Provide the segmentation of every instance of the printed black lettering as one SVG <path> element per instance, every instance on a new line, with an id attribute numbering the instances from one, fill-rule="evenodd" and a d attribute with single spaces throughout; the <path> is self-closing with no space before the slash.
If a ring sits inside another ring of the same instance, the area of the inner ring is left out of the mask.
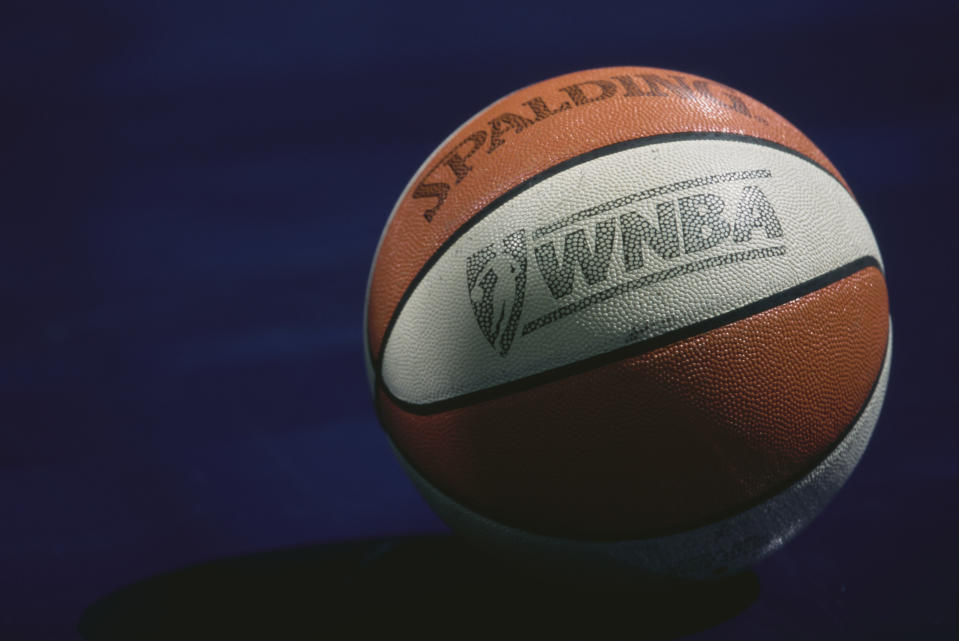
<path id="1" fill-rule="evenodd" d="M 624 95 L 625 97 L 650 96 L 651 94 L 642 90 L 632 77 L 625 75 L 615 76 L 612 78 L 620 83 L 625 91 Z"/>
<path id="2" fill-rule="evenodd" d="M 678 226 L 673 202 L 657 203 L 656 210 L 659 225 L 658 229 L 636 212 L 629 212 L 621 216 L 624 261 L 627 271 L 633 271 L 644 266 L 643 244 L 648 245 L 656 254 L 665 259 L 678 257 L 680 251 Z"/>
<path id="3" fill-rule="evenodd" d="M 564 92 L 572 99 L 576 106 L 579 106 L 607 99 L 615 95 L 617 91 L 616 85 L 609 80 L 601 79 L 580 82 L 560 89 Z M 583 89 L 587 86 L 599 88 L 600 93 L 591 97 Z"/>
<path id="4" fill-rule="evenodd" d="M 489 121 L 490 131 L 490 144 L 487 153 L 491 153 L 497 148 L 505 142 L 503 138 L 506 131 L 511 129 L 517 134 L 527 127 L 534 124 L 534 121 L 517 114 L 509 112 L 506 112 Z"/>
<path id="5" fill-rule="evenodd" d="M 537 97 L 522 104 L 530 108 L 535 117 L 535 122 L 538 122 L 558 113 L 572 108 L 568 101 L 562 102 L 555 110 L 551 110 L 543 98 Z"/>
<path id="6" fill-rule="evenodd" d="M 471 170 L 472 166 L 466 164 L 466 160 L 472 156 L 486 141 L 487 135 L 486 130 L 477 130 L 472 134 L 457 145 L 445 158 L 441 163 L 449 167 L 456 177 L 455 183 L 457 184 L 462 181 Z M 472 144 L 472 148 L 464 155 L 459 155 L 459 150 L 468 144 Z"/>
<path id="7" fill-rule="evenodd" d="M 726 238 L 730 232 L 730 224 L 720 216 L 724 209 L 724 202 L 718 195 L 706 193 L 683 197 L 678 199 L 680 216 L 682 223 L 685 254 L 703 251 L 716 245 Z"/>
<path id="8" fill-rule="evenodd" d="M 686 99 L 693 99 L 693 94 L 692 89 L 687 85 L 682 77 L 677 75 L 673 75 L 674 82 L 655 74 L 642 74 L 641 77 L 646 81 L 651 91 L 646 95 L 656 96 L 667 96 L 671 93 L 678 97 Z M 664 89 L 669 90 L 668 94 Z"/>
<path id="9" fill-rule="evenodd" d="M 446 198 L 450 189 L 448 184 L 440 182 L 429 183 L 422 181 L 417 186 L 412 193 L 412 197 L 416 199 L 423 198 L 436 198 L 437 200 L 434 206 L 424 211 L 423 215 L 427 222 L 431 222 L 440 206 L 442 205 Z"/>
<path id="10" fill-rule="evenodd" d="M 560 298 L 572 293 L 574 282 L 574 264 L 578 264 L 587 284 L 595 284 L 605 279 L 611 259 L 615 235 L 615 219 L 596 223 L 596 234 L 595 251 L 590 251 L 585 230 L 580 229 L 565 235 L 562 265 L 558 260 L 553 242 L 547 242 L 534 249 L 539 270 L 547 284 L 550 292 L 554 298 Z"/>
<path id="11" fill-rule="evenodd" d="M 777 238 L 783 235 L 782 227 L 771 204 L 758 186 L 745 186 L 737 210 L 737 214 L 733 228 L 733 238 L 735 242 L 742 242 L 750 240 L 754 228 L 762 228 L 768 238 Z"/>

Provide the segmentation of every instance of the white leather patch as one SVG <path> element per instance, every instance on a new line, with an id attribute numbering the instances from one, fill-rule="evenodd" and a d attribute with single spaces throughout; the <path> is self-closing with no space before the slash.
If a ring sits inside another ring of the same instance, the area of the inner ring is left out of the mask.
<path id="1" fill-rule="evenodd" d="M 728 139 L 674 141 L 629 148 L 577 164 L 548 177 L 500 204 L 448 246 L 409 295 L 388 337 L 382 361 L 382 379 L 393 396 L 412 404 L 434 403 L 537 374 L 704 321 L 789 289 L 865 256 L 881 259 L 869 225 L 853 198 L 832 176 L 807 160 L 770 146 Z"/>

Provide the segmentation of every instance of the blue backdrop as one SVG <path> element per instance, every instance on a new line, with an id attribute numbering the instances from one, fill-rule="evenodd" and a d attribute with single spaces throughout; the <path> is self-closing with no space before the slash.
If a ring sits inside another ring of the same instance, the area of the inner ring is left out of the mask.
<path id="1" fill-rule="evenodd" d="M 347 612 L 424 612 L 395 624 L 423 628 L 440 607 L 463 623 L 494 622 L 511 607 L 543 630 L 572 616 L 631 625 L 637 634 L 666 639 L 694 631 L 696 639 L 955 638 L 957 597 L 956 255 L 957 9 L 949 2 L 519 3 L 314 2 L 12 3 L 0 29 L 3 50 L 2 237 L 2 428 L 0 432 L 0 638 L 22 640 L 76 638 L 112 638 L 189 638 L 205 625 L 216 639 L 227 631 L 279 625 L 319 633 Z M 528 584 L 462 550 L 445 532 L 394 461 L 368 398 L 360 334 L 364 288 L 376 241 L 395 199 L 423 158 L 460 122 L 508 91 L 564 72 L 619 63 L 680 69 L 726 83 L 770 105 L 810 136 L 845 175 L 873 226 L 886 262 L 896 340 L 889 394 L 875 437 L 857 472 L 826 513 L 795 541 L 744 578 L 670 597 L 611 592 L 602 598 Z"/>

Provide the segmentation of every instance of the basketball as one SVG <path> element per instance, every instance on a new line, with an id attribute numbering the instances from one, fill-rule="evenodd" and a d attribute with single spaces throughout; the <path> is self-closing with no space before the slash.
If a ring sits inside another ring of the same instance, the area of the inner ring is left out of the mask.
<path id="1" fill-rule="evenodd" d="M 695 579 L 735 573 L 774 552 L 816 517 L 850 476 L 868 444 L 883 403 L 891 356 L 891 327 L 882 259 L 869 224 L 841 174 L 803 133 L 763 104 L 725 85 L 690 74 L 647 67 L 614 67 L 571 73 L 520 89 L 485 108 L 449 136 L 421 166 L 399 198 L 380 238 L 369 279 L 364 324 L 367 369 L 378 417 L 401 462 L 430 505 L 457 533 L 494 552 L 559 568 Z"/>

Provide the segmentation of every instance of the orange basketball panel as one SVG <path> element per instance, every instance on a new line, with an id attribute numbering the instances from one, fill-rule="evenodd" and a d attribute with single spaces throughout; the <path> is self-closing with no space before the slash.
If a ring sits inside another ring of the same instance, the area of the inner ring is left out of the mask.
<path id="1" fill-rule="evenodd" d="M 424 416 L 398 406 L 379 385 L 376 401 L 382 422 L 406 458 L 434 485 L 474 510 L 511 525 L 566 537 L 629 538 L 688 528 L 735 512 L 778 492 L 816 465 L 831 450 L 866 404 L 882 366 L 888 334 L 888 301 L 883 275 L 870 266 L 818 290 L 758 314 L 660 348 L 521 391 Z"/>

